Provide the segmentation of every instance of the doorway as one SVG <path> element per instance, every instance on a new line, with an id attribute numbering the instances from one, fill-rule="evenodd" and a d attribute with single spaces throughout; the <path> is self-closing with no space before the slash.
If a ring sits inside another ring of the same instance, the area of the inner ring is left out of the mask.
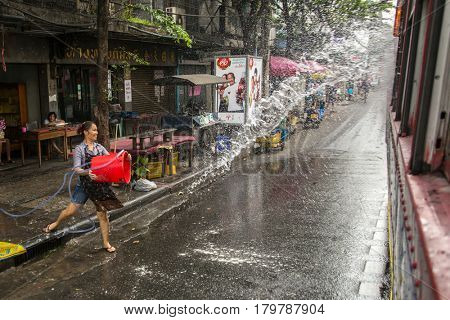
<path id="1" fill-rule="evenodd" d="M 85 66 L 60 66 L 58 69 L 58 106 L 61 119 L 63 119 L 67 122 L 75 123 L 82 122 L 93 119 L 93 110 L 97 103 L 97 73 L 96 68 Z"/>

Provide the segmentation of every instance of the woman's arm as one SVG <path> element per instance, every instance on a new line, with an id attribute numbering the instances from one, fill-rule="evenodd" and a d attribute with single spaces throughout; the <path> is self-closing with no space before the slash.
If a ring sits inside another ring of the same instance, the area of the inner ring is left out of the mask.
<path id="1" fill-rule="evenodd" d="M 77 174 L 82 175 L 87 175 L 89 174 L 89 170 L 86 170 L 81 167 L 82 165 L 82 160 L 84 157 L 83 151 L 80 147 L 76 147 L 73 159 L 73 169 Z"/>
<path id="2" fill-rule="evenodd" d="M 110 153 L 104 146 L 100 145 L 100 149 L 101 155 L 109 155 Z"/>

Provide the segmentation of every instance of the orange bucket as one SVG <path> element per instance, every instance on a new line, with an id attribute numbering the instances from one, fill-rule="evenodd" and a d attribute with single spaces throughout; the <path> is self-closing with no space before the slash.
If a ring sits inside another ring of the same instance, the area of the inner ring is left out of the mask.
<path id="1" fill-rule="evenodd" d="M 118 158 L 116 153 L 110 153 L 110 155 L 98 156 L 94 157 L 91 163 L 92 173 L 98 177 L 97 182 L 124 183 L 128 184 L 131 179 L 131 162 L 127 152 L 123 152 Z M 106 166 L 103 166 L 110 161 L 111 163 Z"/>

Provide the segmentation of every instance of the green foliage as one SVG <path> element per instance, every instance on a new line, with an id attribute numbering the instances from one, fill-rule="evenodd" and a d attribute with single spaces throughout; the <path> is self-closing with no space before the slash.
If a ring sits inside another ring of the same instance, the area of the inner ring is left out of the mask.
<path id="1" fill-rule="evenodd" d="M 300 51 L 309 52 L 319 49 L 333 34 L 341 37 L 352 36 L 353 32 L 358 26 L 371 21 L 379 21 L 379 13 L 392 7 L 392 3 L 369 0 L 273 0 L 275 11 L 276 22 L 279 32 L 279 37 L 286 39 L 288 44 L 287 55 L 292 48 L 300 48 Z"/>
<path id="2" fill-rule="evenodd" d="M 153 27 L 165 32 L 175 39 L 175 40 L 179 44 L 182 40 L 188 48 L 192 47 L 192 40 L 188 33 L 180 25 L 176 23 L 174 19 L 161 10 L 155 10 L 143 4 L 127 4 L 126 8 L 123 12 L 122 17 L 130 23 L 149 27 Z M 150 20 L 142 17 L 138 17 L 134 14 L 138 10 L 145 13 L 149 16 Z"/>
<path id="3" fill-rule="evenodd" d="M 145 156 L 138 156 L 135 164 L 133 165 L 135 168 L 132 173 L 138 178 L 142 178 L 142 179 L 146 178 L 148 170 L 147 166 L 149 162 L 149 158 Z"/>
<path id="4" fill-rule="evenodd" d="M 140 65 L 144 65 L 148 66 L 151 64 L 143 58 L 138 55 L 137 53 L 129 51 L 122 47 L 118 48 L 123 51 L 121 52 L 124 52 L 127 58 L 126 57 L 125 63 L 127 66 L 131 68 L 131 66 L 128 62 L 128 61 L 132 61 Z"/>

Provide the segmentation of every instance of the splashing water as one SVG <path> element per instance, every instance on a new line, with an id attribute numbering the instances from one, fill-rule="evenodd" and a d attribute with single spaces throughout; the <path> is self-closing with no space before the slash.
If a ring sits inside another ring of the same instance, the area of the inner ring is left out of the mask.
<path id="1" fill-rule="evenodd" d="M 214 156 L 205 157 L 202 161 L 203 173 L 188 188 L 188 193 L 192 193 L 196 190 L 206 181 L 222 175 L 230 170 L 232 162 L 246 149 L 252 146 L 257 137 L 268 135 L 271 131 L 277 127 L 281 119 L 285 118 L 291 110 L 302 109 L 306 97 L 320 92 L 324 94 L 326 86 L 334 86 L 342 81 L 355 80 L 365 75 L 376 79 L 380 77 L 379 66 L 385 45 L 390 45 L 390 25 L 382 24 L 377 26 L 370 25 L 362 31 L 356 32 L 354 37 L 345 40 L 333 41 L 327 44 L 323 50 L 314 57 L 318 59 L 328 58 L 332 55 L 337 53 L 341 55 L 340 63 L 332 62 L 327 66 L 329 70 L 326 78 L 323 82 L 305 90 L 305 77 L 300 76 L 288 78 L 282 81 L 277 88 L 269 97 L 261 99 L 250 113 L 246 123 L 240 126 L 231 126 L 227 128 L 231 139 L 232 147 L 230 151 Z M 365 57 L 359 61 L 354 61 L 354 55 Z"/>

